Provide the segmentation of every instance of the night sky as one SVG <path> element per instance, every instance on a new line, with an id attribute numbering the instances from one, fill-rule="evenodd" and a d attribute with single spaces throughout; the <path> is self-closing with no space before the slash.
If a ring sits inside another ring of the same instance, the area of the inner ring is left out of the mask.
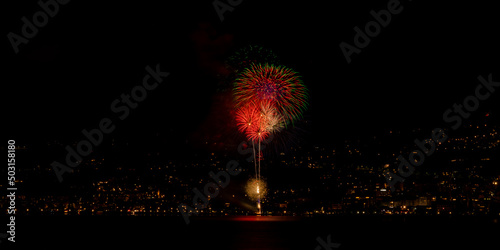
<path id="1" fill-rule="evenodd" d="M 1 44 L 3 65 L 2 106 L 6 136 L 18 140 L 18 144 L 59 140 L 64 142 L 79 141 L 82 137 L 80 130 L 96 128 L 103 117 L 115 119 L 117 128 L 112 136 L 142 138 L 140 143 L 147 143 L 149 137 L 160 134 L 173 144 L 201 144 L 206 140 L 236 143 L 239 139 L 228 125 L 227 103 L 231 98 L 220 84 L 227 72 L 223 61 L 235 50 L 249 44 L 259 45 L 273 50 L 285 65 L 299 72 L 310 91 L 311 107 L 303 118 L 308 122 L 301 125 L 309 141 L 323 143 L 364 134 L 381 134 L 385 129 L 421 127 L 430 129 L 444 125 L 442 118 L 444 111 L 474 92 L 479 76 L 493 74 L 493 79 L 500 81 L 499 66 L 500 38 L 497 34 L 500 17 L 492 4 L 440 3 L 428 1 L 401 1 L 402 12 L 392 16 L 390 23 L 357 55 L 353 55 L 349 65 L 338 46 L 342 42 L 353 44 L 354 26 L 364 29 L 365 23 L 374 20 L 369 11 L 387 9 L 387 1 L 337 1 L 333 3 L 296 1 L 244 1 L 231 12 L 224 13 L 225 20 L 221 23 L 211 1 L 151 1 L 110 3 L 73 1 L 61 6 L 58 12 L 28 43 L 19 46 L 19 53 L 15 54 L 7 38 L 8 32 L 21 33 L 22 17 L 32 18 L 34 13 L 41 10 L 36 1 L 10 1 L 4 3 L 1 12 L 4 38 Z M 142 82 L 147 64 L 154 68 L 156 64 L 171 74 L 123 121 L 118 121 L 109 106 L 113 101 Z M 480 105 L 475 117 L 490 112 L 492 119 L 498 122 L 498 99 L 498 92 Z"/>
<path id="2" fill-rule="evenodd" d="M 2 39 L 0 46 L 2 65 L 0 91 L 2 126 L 0 149 L 6 149 L 8 139 L 16 142 L 17 233 L 20 244 L 49 242 L 52 246 L 102 246 L 115 249 L 133 245 L 185 245 L 187 249 L 209 248 L 213 245 L 220 249 L 306 249 L 318 246 L 319 238 L 342 243 L 342 249 L 360 249 L 377 244 L 435 246 L 447 249 L 457 246 L 482 249 L 498 237 L 498 135 L 487 134 L 500 126 L 500 85 L 462 125 L 479 122 L 489 125 L 451 132 L 450 143 L 432 157 L 426 152 L 425 165 L 408 175 L 398 191 L 389 194 L 384 177 L 402 167 L 398 153 L 410 160 L 416 153 L 422 165 L 415 141 L 430 138 L 433 128 L 449 129 L 452 125 L 443 121 L 444 112 L 475 93 L 479 75 L 500 83 L 499 9 L 493 1 L 442 1 L 400 0 L 399 10 L 371 41 L 347 62 L 339 45 L 343 42 L 355 46 L 355 27 L 365 30 L 366 24 L 376 20 L 370 12 L 386 11 L 395 0 L 272 1 L 268 0 L 138 1 L 4 0 L 0 9 Z M 224 63 L 235 51 L 250 45 L 271 49 L 279 58 L 281 64 L 298 72 L 310 92 L 309 107 L 295 127 L 281 130 L 276 144 L 264 145 L 258 168 L 268 185 L 268 197 L 262 196 L 263 215 L 296 215 L 309 219 L 291 223 L 253 222 L 265 217 L 245 216 L 244 222 L 226 223 L 221 219 L 195 221 L 188 227 L 182 218 L 182 204 L 196 207 L 197 188 L 213 201 L 201 215 L 220 215 L 253 214 L 253 206 L 245 193 L 244 186 L 258 169 L 249 153 L 256 150 L 237 148 L 247 138 L 237 131 L 230 87 L 230 72 Z M 121 121 L 110 105 L 141 84 L 149 66 L 154 69 L 158 66 L 168 76 Z M 22 35 L 23 18 L 33 21 L 34 14 L 41 11 L 38 1 L 66 1 L 38 32 L 15 52 L 9 39 L 13 34 Z M 110 118 L 115 129 L 80 162 L 68 152 L 85 138 L 81 131 L 96 129 L 103 118 Z M 212 173 L 227 174 L 224 168 L 235 161 L 246 170 L 238 176 L 232 175 L 219 195 L 207 196 L 208 185 L 217 186 Z M 214 1 L 243 2 L 225 13 L 222 22 L 213 5 Z M 10 190 L 5 178 L 1 185 L 5 204 L 13 205 Z M 62 183 L 57 168 L 69 163 L 76 165 L 74 173 L 64 173 Z M 407 214 L 417 197 L 426 201 L 427 205 Z M 392 217 L 374 217 L 395 211 L 399 215 Z M 12 177 L 12 171 L 5 164 L 2 171 Z M 430 217 L 411 217 L 425 211 Z"/>

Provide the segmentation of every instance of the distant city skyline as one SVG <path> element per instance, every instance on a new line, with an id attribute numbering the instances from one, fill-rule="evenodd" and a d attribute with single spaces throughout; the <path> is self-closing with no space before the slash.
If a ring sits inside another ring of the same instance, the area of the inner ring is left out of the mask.
<path id="1" fill-rule="evenodd" d="M 464 215 L 483 214 L 500 215 L 500 173 L 496 168 L 500 143 L 500 126 L 471 121 L 465 124 L 461 131 L 450 135 L 449 139 L 437 148 L 437 153 L 432 157 L 402 184 L 398 184 L 395 192 L 390 192 L 390 188 L 383 175 L 383 171 L 397 171 L 397 155 L 407 153 L 415 147 L 410 139 L 429 132 L 417 128 L 408 133 L 397 130 L 391 130 L 368 137 L 362 136 L 346 139 L 342 145 L 305 143 L 278 152 L 270 146 L 270 150 L 264 152 L 263 171 L 269 183 L 268 194 L 263 203 L 265 214 L 287 215 L 342 214 L 410 214 L 433 215 L 443 214 Z M 80 167 L 70 174 L 66 174 L 65 181 L 59 184 L 52 169 L 46 164 L 52 156 L 44 155 L 45 160 L 33 157 L 37 152 L 62 151 L 62 143 L 46 145 L 28 146 L 19 143 L 17 150 L 19 157 L 31 158 L 30 162 L 19 167 L 18 184 L 24 191 L 25 198 L 21 214 L 67 214 L 80 215 L 103 214 L 179 216 L 177 205 L 192 198 L 192 187 L 201 188 L 211 180 L 207 172 L 222 170 L 226 162 L 233 158 L 241 162 L 243 172 L 230 183 L 199 215 L 246 215 L 255 213 L 254 208 L 243 188 L 247 178 L 253 175 L 253 163 L 247 163 L 232 147 L 211 151 L 210 147 L 197 149 L 181 156 L 174 157 L 168 152 L 152 146 L 141 150 L 125 140 L 114 140 L 105 144 L 92 155 L 84 159 Z M 112 160 L 124 154 L 130 155 L 122 160 Z"/>

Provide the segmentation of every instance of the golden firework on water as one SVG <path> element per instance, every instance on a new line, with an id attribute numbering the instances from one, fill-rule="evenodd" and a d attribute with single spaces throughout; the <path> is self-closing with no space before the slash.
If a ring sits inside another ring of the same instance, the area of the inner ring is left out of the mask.
<path id="1" fill-rule="evenodd" d="M 257 201 L 259 198 L 259 194 L 261 200 L 264 198 L 267 193 L 267 186 L 266 182 L 261 179 L 260 182 L 255 178 L 251 178 L 247 183 L 246 188 L 245 187 L 246 191 L 248 197 L 252 200 Z"/>

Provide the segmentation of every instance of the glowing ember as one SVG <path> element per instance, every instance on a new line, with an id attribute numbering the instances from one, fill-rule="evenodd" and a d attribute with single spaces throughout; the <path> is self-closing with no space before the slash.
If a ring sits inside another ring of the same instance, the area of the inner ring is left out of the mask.
<path id="1" fill-rule="evenodd" d="M 248 181 L 248 182 L 246 186 L 246 192 L 248 197 L 252 200 L 256 201 L 259 199 L 259 195 L 261 200 L 264 198 L 267 193 L 267 185 L 261 178 L 260 183 L 257 179 L 253 178 Z M 260 205 L 259 203 L 258 206 Z"/>

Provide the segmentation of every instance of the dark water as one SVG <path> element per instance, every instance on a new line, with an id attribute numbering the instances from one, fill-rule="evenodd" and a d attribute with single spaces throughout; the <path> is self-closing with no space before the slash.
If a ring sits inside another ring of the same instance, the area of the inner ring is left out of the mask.
<path id="1" fill-rule="evenodd" d="M 326 241 L 329 234 L 332 242 L 341 243 L 340 249 L 367 249 L 383 247 L 387 249 L 448 249 L 452 248 L 465 249 L 497 249 L 489 247 L 492 243 L 497 246 L 500 229 L 500 223 L 491 218 L 405 217 L 362 216 L 352 217 L 303 218 L 293 217 L 249 217 L 195 218 L 187 226 L 181 218 L 165 217 L 107 217 L 103 216 L 83 217 L 18 217 L 17 222 L 17 247 L 28 246 L 38 249 L 68 249 L 72 248 L 125 249 L 246 249 L 314 249 L 319 245 L 316 238 L 320 237 Z M 7 249 L 4 241 L 0 245 L 0 249 Z"/>

